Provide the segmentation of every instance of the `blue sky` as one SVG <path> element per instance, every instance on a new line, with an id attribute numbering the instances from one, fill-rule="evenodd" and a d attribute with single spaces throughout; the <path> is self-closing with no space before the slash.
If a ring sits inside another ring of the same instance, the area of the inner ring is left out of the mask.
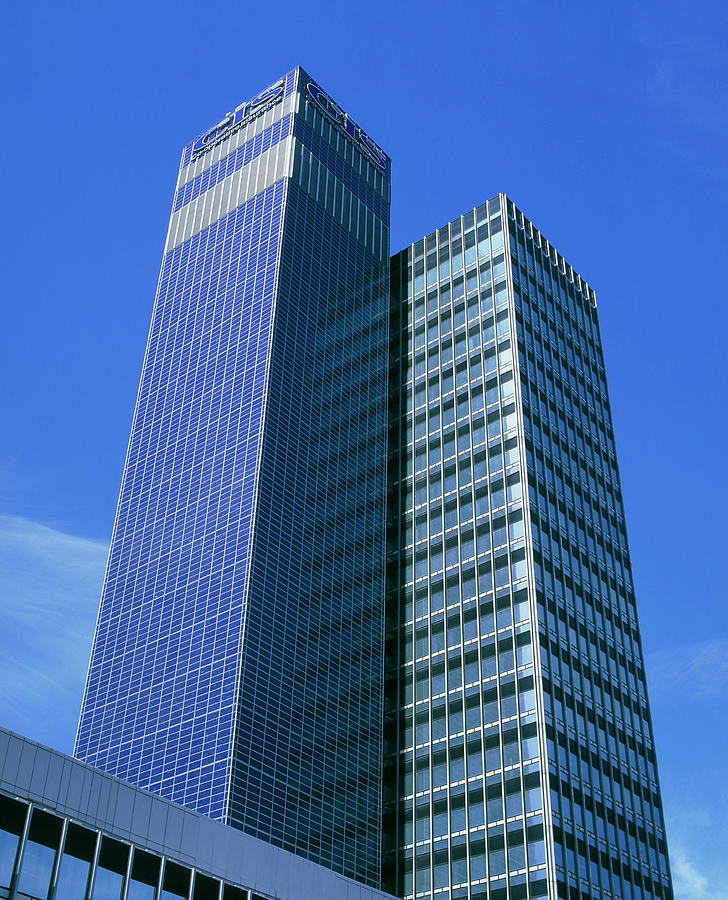
<path id="1" fill-rule="evenodd" d="M 191 2 L 53 3 L 43 1 L 3 8 L 4 211 L 2 225 L 4 319 L 0 337 L 2 379 L 0 461 L 0 675 L 0 722 L 63 750 L 71 747 L 181 145 L 296 64 L 304 65 L 393 158 L 393 251 L 504 189 L 597 291 L 616 431 L 678 900 L 728 898 L 728 786 L 725 769 L 728 734 L 728 610 L 724 575 L 726 420 L 725 342 L 728 271 L 725 231 L 728 181 L 728 9 L 721 2 L 561 3 L 360 4 Z"/>

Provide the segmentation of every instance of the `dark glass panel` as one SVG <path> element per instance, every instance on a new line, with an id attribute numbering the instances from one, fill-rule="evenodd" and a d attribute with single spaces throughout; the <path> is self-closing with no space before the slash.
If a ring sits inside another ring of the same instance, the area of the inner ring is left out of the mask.
<path id="1" fill-rule="evenodd" d="M 187 898 L 189 894 L 191 872 L 187 868 L 168 861 L 165 865 L 162 896 L 163 900 L 177 900 L 177 898 Z"/>
<path id="2" fill-rule="evenodd" d="M 18 885 L 18 892 L 38 900 L 45 900 L 48 896 L 52 872 L 59 843 L 62 823 L 59 818 L 39 810 L 34 810 L 24 851 Z"/>
<path id="3" fill-rule="evenodd" d="M 8 888 L 11 882 L 20 836 L 24 826 L 27 809 L 26 805 L 15 800 L 4 796 L 0 796 L 0 887 Z"/>
<path id="4" fill-rule="evenodd" d="M 118 900 L 121 896 L 126 868 L 128 859 L 129 849 L 127 845 L 104 836 L 102 840 L 98 865 L 95 875 L 93 892 L 92 896 L 93 900 Z"/>
<path id="5" fill-rule="evenodd" d="M 79 900 L 85 896 L 97 837 L 95 833 L 73 823 L 69 823 L 55 891 L 54 900 Z"/>
<path id="6" fill-rule="evenodd" d="M 193 893 L 193 900 L 218 900 L 220 885 L 218 881 L 210 877 L 196 872 Z"/>
<path id="7" fill-rule="evenodd" d="M 151 854 L 135 849 L 132 862 L 131 877 L 127 893 L 127 900 L 154 900 L 155 892 L 159 878 L 160 860 Z"/>

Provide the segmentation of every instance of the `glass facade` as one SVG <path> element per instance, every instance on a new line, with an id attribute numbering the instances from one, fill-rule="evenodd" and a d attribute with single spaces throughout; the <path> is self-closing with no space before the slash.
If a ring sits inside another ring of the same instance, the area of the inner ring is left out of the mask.
<path id="1" fill-rule="evenodd" d="M 183 152 L 117 512 L 75 750 L 77 756 L 100 769 L 374 886 L 380 878 L 382 683 L 384 605 L 390 161 L 374 143 L 300 67 L 231 113 Z"/>
<path id="2" fill-rule="evenodd" d="M 391 271 L 386 653 L 383 887 L 402 896 L 478 900 L 529 898 L 673 898 L 626 535 L 594 293 L 503 194 L 393 256 Z"/>
<path id="3" fill-rule="evenodd" d="M 154 900 L 271 900 L 239 884 L 230 883 L 164 856 L 116 839 L 100 830 L 89 827 L 21 800 L 0 794 L 0 898 L 14 897 L 18 900 Z"/>
<path id="4" fill-rule="evenodd" d="M 431 900 L 671 899 L 672 892 L 623 509 L 594 292 L 502 193 L 402 251 L 389 260 L 390 160 L 300 67 L 230 113 L 183 151 L 119 500 L 75 750 L 78 757 L 112 775 L 370 885 Z M 46 812 L 8 808 L 8 826 L 0 831 L 0 890 L 28 897 L 235 898 L 239 890 L 106 836 L 98 839 Z"/>

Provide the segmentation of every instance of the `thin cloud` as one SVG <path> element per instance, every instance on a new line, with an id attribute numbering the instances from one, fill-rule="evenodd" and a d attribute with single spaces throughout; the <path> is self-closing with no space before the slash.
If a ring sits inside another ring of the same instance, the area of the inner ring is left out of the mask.
<path id="1" fill-rule="evenodd" d="M 634 27 L 636 41 L 643 50 L 646 69 L 644 84 L 645 99 L 665 124 L 659 143 L 667 151 L 704 176 L 723 179 L 726 175 L 723 164 L 724 148 L 728 139 L 725 111 L 728 100 L 728 72 L 725 65 L 723 41 L 719 37 L 722 26 L 709 12 L 702 16 L 691 10 L 687 15 L 648 17 L 638 11 Z"/>
<path id="2" fill-rule="evenodd" d="M 665 808 L 668 841 L 676 900 L 728 900 L 728 867 L 725 860 L 725 848 L 728 844 L 728 816 L 725 812 L 725 791 L 719 790 L 711 803 L 703 803 L 700 808 L 696 807 L 687 794 L 681 798 L 681 802 Z"/>
<path id="3" fill-rule="evenodd" d="M 108 549 L 104 543 L 74 536 L 27 519 L 0 515 L 0 603 L 3 625 L 0 635 L 0 724 L 67 751 L 71 749 L 89 655 L 90 646 Z"/>
<path id="4" fill-rule="evenodd" d="M 653 652 L 647 655 L 646 666 L 651 700 L 666 700 L 685 701 L 728 698 L 728 639 L 713 639 Z"/>
<path id="5" fill-rule="evenodd" d="M 683 846 L 672 850 L 671 856 L 673 880 L 676 896 L 684 900 L 700 900 L 714 895 L 709 892 L 708 878 L 699 871 L 697 867 L 689 858 Z"/>

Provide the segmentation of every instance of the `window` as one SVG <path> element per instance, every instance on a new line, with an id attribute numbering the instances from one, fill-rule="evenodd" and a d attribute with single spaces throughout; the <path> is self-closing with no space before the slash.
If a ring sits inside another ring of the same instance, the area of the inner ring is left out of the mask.
<path id="1" fill-rule="evenodd" d="M 105 836 L 102 839 L 98 865 L 95 876 L 92 900 L 120 900 L 130 847 Z"/>
<path id="2" fill-rule="evenodd" d="M 61 860 L 55 896 L 56 900 L 78 900 L 86 895 L 87 885 L 96 843 L 96 834 L 73 823 L 69 823 L 63 853 Z M 134 894 L 130 888 L 127 900 L 145 900 L 145 896 Z M 153 888 L 152 894 L 145 895 L 153 900 Z"/>
<path id="3" fill-rule="evenodd" d="M 0 887 L 9 888 L 13 873 L 20 836 L 23 830 L 26 816 L 26 805 L 0 795 Z"/>
<path id="4" fill-rule="evenodd" d="M 247 891 L 242 890 L 239 888 L 226 884 L 223 891 L 223 900 L 247 900 Z M 257 900 L 258 895 L 252 894 L 251 896 L 251 900 Z"/>
<path id="5" fill-rule="evenodd" d="M 452 884 L 461 884 L 467 881 L 467 860 L 465 856 L 464 848 L 458 848 L 453 851 L 452 872 Z"/>
<path id="6" fill-rule="evenodd" d="M 430 839 L 430 831 L 429 806 L 419 806 L 417 809 L 415 823 L 415 840 L 420 841 Z"/>
<path id="7" fill-rule="evenodd" d="M 61 828 L 61 820 L 42 811 L 34 810 L 22 860 L 18 886 L 18 892 L 40 900 L 47 900 L 51 877 L 57 849 L 59 844 Z"/>
<path id="8" fill-rule="evenodd" d="M 501 768 L 501 755 L 499 738 L 496 736 L 494 737 L 488 738 L 486 745 L 486 771 L 489 772 L 497 770 Z"/>
<path id="9" fill-rule="evenodd" d="M 417 766 L 416 773 L 415 790 L 418 792 L 428 790 L 430 786 L 430 770 L 428 761 L 426 760 L 423 762 L 419 762 Z M 428 821 L 429 826 L 429 808 L 427 811 Z M 418 818 L 420 817 L 420 813 L 418 810 Z"/>
<path id="10" fill-rule="evenodd" d="M 465 803 L 464 798 L 453 798 L 451 810 L 451 830 L 453 833 L 465 830 L 466 826 L 466 822 Z"/>
<path id="11" fill-rule="evenodd" d="M 435 889 L 447 887 L 449 880 L 449 868 L 446 854 L 439 854 L 445 857 L 443 861 L 436 861 L 433 870 L 434 885 Z"/>
<path id="12" fill-rule="evenodd" d="M 455 659 L 450 661 L 448 668 L 448 690 L 451 691 L 461 687 L 462 685 L 462 671 L 459 659 Z"/>
<path id="13" fill-rule="evenodd" d="M 518 780 L 507 784 L 507 790 L 513 789 L 513 792 L 506 794 L 506 817 L 509 817 L 521 815 L 523 811 L 521 789 Z"/>
<path id="14" fill-rule="evenodd" d="M 468 745 L 468 778 L 481 775 L 483 771 L 481 745 L 478 743 L 472 743 Z"/>
<path id="15" fill-rule="evenodd" d="M 436 837 L 448 833 L 448 812 L 446 802 L 441 801 L 435 804 L 433 819 L 433 832 Z M 446 768 L 443 764 L 442 768 L 445 772 L 446 778 Z M 443 780 L 442 784 L 446 783 Z"/>
<path id="16" fill-rule="evenodd" d="M 488 787 L 487 806 L 486 812 L 488 824 L 491 824 L 503 819 L 503 803 L 500 786 Z"/>
<path id="17" fill-rule="evenodd" d="M 541 791 L 540 787 L 533 787 L 535 788 L 530 788 L 525 791 L 525 803 L 527 812 L 533 812 L 539 810 L 542 806 Z"/>
<path id="18" fill-rule="evenodd" d="M 444 786 L 447 782 L 447 766 L 445 757 L 439 755 L 434 758 L 432 773 L 433 787 L 436 788 Z"/>

